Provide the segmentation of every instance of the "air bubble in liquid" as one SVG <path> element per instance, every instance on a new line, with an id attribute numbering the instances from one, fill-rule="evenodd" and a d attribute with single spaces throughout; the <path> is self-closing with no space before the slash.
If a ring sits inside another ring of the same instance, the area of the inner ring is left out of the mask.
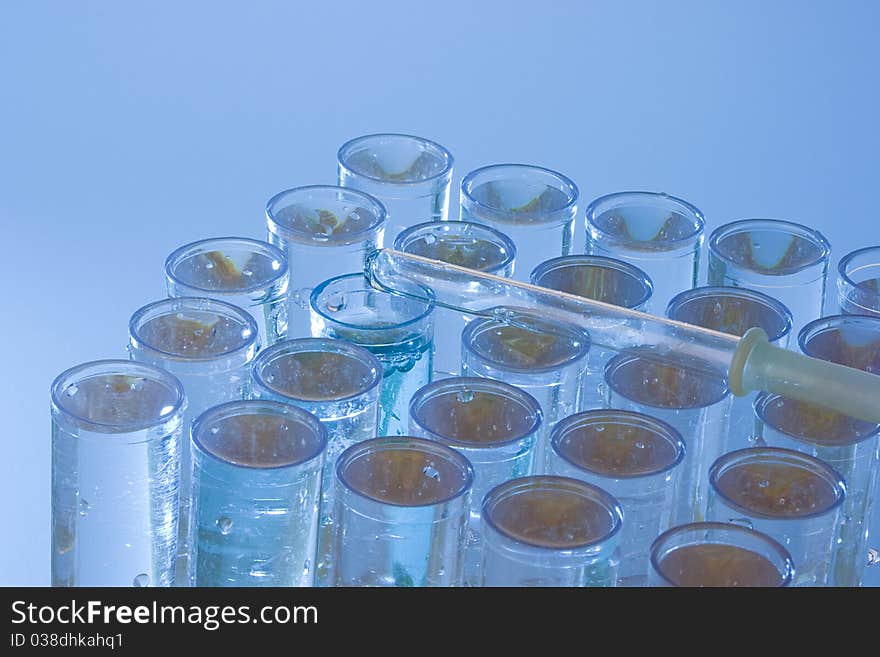
<path id="1" fill-rule="evenodd" d="M 217 519 L 216 524 L 222 535 L 228 535 L 231 531 L 233 522 L 229 517 L 223 516 Z"/>

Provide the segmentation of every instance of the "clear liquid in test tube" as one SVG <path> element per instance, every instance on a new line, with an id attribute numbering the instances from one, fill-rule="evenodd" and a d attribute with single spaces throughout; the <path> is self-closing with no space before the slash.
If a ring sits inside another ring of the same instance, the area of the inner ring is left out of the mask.
<path id="1" fill-rule="evenodd" d="M 624 520 L 619 541 L 620 558 L 617 586 L 642 586 L 646 584 L 649 569 L 648 554 L 652 541 L 671 525 L 679 467 L 685 456 L 685 446 L 676 430 L 664 422 L 639 413 L 610 409 L 584 412 L 566 418 L 558 423 L 552 432 L 549 471 L 556 475 L 572 477 L 594 485 L 614 496 L 623 508 Z"/>
<path id="2" fill-rule="evenodd" d="M 707 516 L 709 520 L 739 524 L 759 531 L 775 539 L 790 552 L 796 573 L 793 586 L 826 586 L 829 581 L 833 545 L 837 538 L 840 512 L 846 493 L 844 481 L 831 467 L 819 460 L 801 452 L 778 448 L 761 447 L 736 450 L 721 457 L 709 468 L 710 488 Z"/>
<path id="3" fill-rule="evenodd" d="M 454 160 L 450 152 L 438 143 L 416 136 L 400 134 L 373 134 L 355 138 L 342 145 L 337 154 L 338 181 L 340 186 L 365 192 L 380 200 L 387 212 L 386 240 L 390 243 L 406 228 L 422 222 L 447 220 Z"/>
<path id="4" fill-rule="evenodd" d="M 519 164 L 496 164 L 469 172 L 462 181 L 460 194 L 461 220 L 489 225 L 510 237 L 516 246 L 518 253 L 516 275 L 520 280 L 527 280 L 530 272 L 540 263 L 551 258 L 570 255 L 579 193 L 575 183 L 562 174 L 541 167 Z"/>
<path id="5" fill-rule="evenodd" d="M 52 535 L 51 586 L 170 586 L 174 580 L 178 525 L 178 490 L 180 470 L 181 433 L 186 402 L 183 387 L 173 375 L 149 365 L 122 360 L 104 360 L 79 365 L 60 374 L 51 385 L 52 442 Z"/>
<path id="6" fill-rule="evenodd" d="M 393 244 L 396 250 L 506 277 L 512 276 L 514 268 L 516 249 L 510 238 L 488 226 L 462 221 L 435 221 L 412 226 L 399 234 Z M 434 311 L 434 378 L 442 378 L 460 373 L 461 365 L 461 333 L 472 317 L 450 309 L 437 306 Z"/>
<path id="7" fill-rule="evenodd" d="M 659 313 L 674 295 L 696 286 L 699 269 L 699 260 L 705 222 L 700 210 L 685 200 L 665 194 L 639 191 L 613 193 L 591 201 L 586 210 L 586 227 L 587 231 L 586 252 L 592 255 L 606 256 L 626 261 L 648 274 L 653 284 L 652 307 Z"/>
<path id="8" fill-rule="evenodd" d="M 577 255 L 555 258 L 540 264 L 531 274 L 531 284 L 552 289 L 590 299 L 642 311 L 646 310 L 653 292 L 653 285 L 647 274 L 633 265 L 616 259 L 599 256 L 584 256 Z M 581 411 L 604 407 L 607 397 L 604 375 L 605 366 L 616 352 L 593 344 L 588 355 L 584 387 L 581 393 L 579 404 Z M 612 326 L 615 320 L 609 319 L 608 324 Z"/>
<path id="9" fill-rule="evenodd" d="M 205 239 L 182 246 L 169 255 L 165 263 L 166 288 L 169 297 L 208 297 L 234 304 L 246 310 L 257 322 L 260 348 L 274 343 L 287 333 L 287 297 L 289 277 L 287 260 L 283 252 L 268 243 L 247 238 L 227 237 Z"/>
<path id="10" fill-rule="evenodd" d="M 563 477 L 545 475 L 513 479 L 492 489 L 484 500 L 482 510 L 483 532 L 483 586 L 496 587 L 554 586 L 559 587 L 612 587 L 617 581 L 619 536 L 623 520 L 621 508 L 616 499 L 603 490 L 579 480 Z"/>
<path id="11" fill-rule="evenodd" d="M 327 445 L 322 475 L 320 519 L 315 575 L 316 586 L 329 586 L 334 582 L 336 521 L 334 517 L 335 497 L 335 467 L 338 456 L 350 446 L 376 436 L 382 375 L 382 365 L 368 350 L 345 341 L 326 338 L 303 338 L 282 342 L 262 352 L 253 364 L 254 397 L 272 399 L 299 407 L 315 415 L 327 431 Z"/>
<path id="12" fill-rule="evenodd" d="M 258 329 L 255 320 L 241 308 L 225 302 L 206 298 L 181 297 L 162 300 L 143 307 L 133 314 L 129 326 L 130 337 L 129 350 L 132 360 L 151 364 L 171 372 L 183 383 L 188 403 L 183 423 L 184 440 L 181 451 L 179 534 L 178 541 L 178 560 L 175 582 L 182 586 L 188 581 L 190 484 L 191 466 L 189 444 L 189 431 L 193 420 L 208 408 L 224 402 L 245 399 L 251 386 L 249 368 L 258 348 Z"/>
<path id="13" fill-rule="evenodd" d="M 465 538 L 473 479 L 473 470 L 467 459 L 456 451 L 437 442 L 408 436 L 381 437 L 356 444 L 345 451 L 337 461 L 336 519 L 338 517 L 336 584 L 342 586 L 422 587 L 460 586 L 462 582 Z"/>
<path id="14" fill-rule="evenodd" d="M 365 260 L 370 254 L 383 245 L 386 221 L 385 207 L 374 197 L 356 190 L 336 186 L 317 185 L 293 188 L 276 194 L 267 202 L 266 211 L 269 242 L 285 253 L 290 271 L 286 338 L 310 337 L 310 318 L 309 301 L 313 288 L 323 281 L 344 272 L 363 271 Z"/>
<path id="15" fill-rule="evenodd" d="M 542 474 L 545 470 L 550 431 L 557 421 L 576 412 L 586 372 L 590 341 L 586 332 L 574 326 L 548 322 L 533 316 L 518 315 L 517 326 L 492 319 L 475 319 L 469 323 L 462 335 L 462 372 L 468 376 L 478 376 L 503 381 L 526 391 L 538 400 L 545 420 L 538 434 L 535 457 L 534 472 Z"/>
<path id="16" fill-rule="evenodd" d="M 651 586 L 672 587 L 786 587 L 791 585 L 796 571 L 789 552 L 775 540 L 765 534 L 736 524 L 712 522 L 701 522 L 678 526 L 666 531 L 655 540 L 651 549 L 651 569 L 649 581 Z"/>
<path id="17" fill-rule="evenodd" d="M 313 586 L 322 465 L 326 442 L 326 430 L 312 414 L 287 404 L 273 401 L 247 400 L 219 405 L 199 416 L 192 426 L 192 552 L 191 585 L 212 587 Z"/>
<path id="18" fill-rule="evenodd" d="M 453 377 L 433 382 L 422 388 L 414 395 L 410 407 L 410 428 L 412 435 L 435 440 L 455 449 L 472 463 L 474 478 L 465 550 L 464 581 L 465 586 L 480 586 L 482 581 L 481 562 L 482 541 L 480 512 L 482 500 L 489 490 L 506 481 L 531 474 L 538 433 L 542 419 L 540 405 L 531 395 L 509 384 L 485 378 Z"/>

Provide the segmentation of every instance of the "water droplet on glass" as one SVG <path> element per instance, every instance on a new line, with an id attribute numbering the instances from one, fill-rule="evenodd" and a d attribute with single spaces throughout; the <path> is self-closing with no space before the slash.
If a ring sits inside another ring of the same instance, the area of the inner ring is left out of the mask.
<path id="1" fill-rule="evenodd" d="M 871 547 L 868 551 L 868 556 L 867 565 L 870 566 L 877 565 L 880 561 L 880 551 Z"/>
<path id="2" fill-rule="evenodd" d="M 251 277 L 253 274 L 252 270 L 248 269 L 244 269 L 243 271 L 242 269 L 242 276 L 249 277 Z"/>
<path id="3" fill-rule="evenodd" d="M 219 431 L 219 427 L 217 426 L 212 426 L 210 429 L 210 433 L 216 435 Z"/>
<path id="4" fill-rule="evenodd" d="M 221 516 L 221 517 L 217 519 L 216 524 L 222 535 L 227 535 L 231 532 L 233 521 L 229 518 L 225 516 Z"/>
<path id="5" fill-rule="evenodd" d="M 89 504 L 84 498 L 80 498 L 79 509 L 79 516 L 86 516 L 90 508 Z"/>
<path id="6" fill-rule="evenodd" d="M 149 575 L 145 573 L 141 573 L 134 577 L 133 586 L 138 587 L 145 587 L 149 586 L 150 580 Z"/>
<path id="7" fill-rule="evenodd" d="M 457 393 L 457 400 L 462 403 L 468 403 L 472 401 L 474 397 L 474 393 L 468 388 L 464 388 Z"/>
<path id="8" fill-rule="evenodd" d="M 75 385 L 71 385 L 66 388 L 65 393 L 68 397 L 72 397 L 76 395 L 78 391 L 78 387 Z"/>
<path id="9" fill-rule="evenodd" d="M 209 270 L 213 269 L 214 268 L 214 264 L 211 262 L 209 262 L 205 264 L 205 268 Z"/>
<path id="10" fill-rule="evenodd" d="M 644 442 L 640 441 L 636 441 L 634 445 L 636 449 L 644 449 L 646 446 Z"/>
<path id="11" fill-rule="evenodd" d="M 604 432 L 605 428 L 604 424 L 597 424 L 595 427 L 595 431 L 598 432 Z"/>
<path id="12" fill-rule="evenodd" d="M 282 424 L 281 426 L 280 424 L 280 429 L 283 431 L 288 431 L 289 428 L 287 424 Z"/>
<path id="13" fill-rule="evenodd" d="M 757 446 L 762 447 L 767 446 L 767 444 L 765 440 L 760 436 L 756 436 L 754 439 L 754 444 Z"/>
<path id="14" fill-rule="evenodd" d="M 433 234 L 429 234 L 425 236 L 424 240 L 426 244 L 430 245 L 435 243 L 436 242 L 436 238 Z"/>

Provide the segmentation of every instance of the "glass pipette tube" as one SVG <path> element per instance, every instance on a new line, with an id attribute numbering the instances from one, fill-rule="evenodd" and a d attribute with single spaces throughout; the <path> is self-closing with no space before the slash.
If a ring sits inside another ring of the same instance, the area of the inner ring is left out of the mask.
<path id="1" fill-rule="evenodd" d="M 880 422 L 880 376 L 809 357 L 771 345 L 763 329 L 753 327 L 741 338 L 681 322 L 667 319 L 414 255 L 383 248 L 366 261 L 366 274 L 373 286 L 392 293 L 413 296 L 413 282 L 432 290 L 436 305 L 515 324 L 523 309 L 546 319 L 575 324 L 589 331 L 592 344 L 661 361 L 726 377 L 732 392 L 740 396 L 754 390 L 773 392 L 817 404 L 866 421 Z"/>

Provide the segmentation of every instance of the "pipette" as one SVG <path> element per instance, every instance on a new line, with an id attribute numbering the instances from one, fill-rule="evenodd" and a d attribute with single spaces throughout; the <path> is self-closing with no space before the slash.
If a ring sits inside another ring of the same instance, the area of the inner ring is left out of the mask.
<path id="1" fill-rule="evenodd" d="M 523 313 L 576 325 L 588 330 L 592 344 L 622 352 L 635 352 L 642 357 L 654 358 L 724 377 L 732 393 L 741 396 L 753 391 L 765 391 L 808 402 L 866 421 L 880 423 L 880 376 L 810 357 L 771 345 L 763 329 L 755 327 L 748 330 L 741 338 L 701 327 L 509 279 L 390 249 L 381 249 L 366 261 L 365 272 L 374 288 L 405 296 L 417 296 L 421 285 L 433 292 L 435 304 L 468 314 L 493 318 L 502 322 L 515 324 Z"/>

